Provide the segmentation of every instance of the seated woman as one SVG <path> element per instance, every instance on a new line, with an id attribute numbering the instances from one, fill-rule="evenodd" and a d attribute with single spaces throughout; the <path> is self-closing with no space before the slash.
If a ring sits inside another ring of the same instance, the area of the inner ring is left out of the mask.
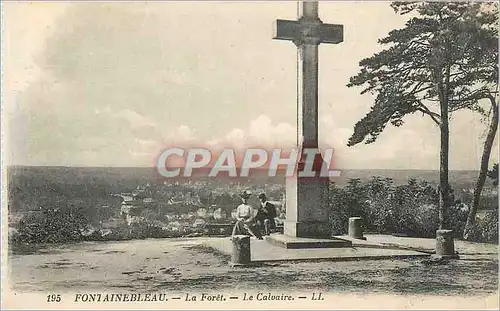
<path id="1" fill-rule="evenodd" d="M 255 226 L 254 212 L 252 207 L 247 203 L 249 198 L 251 194 L 249 191 L 245 191 L 240 195 L 242 200 L 242 204 L 237 207 L 236 214 L 236 223 L 233 229 L 232 235 L 250 235 L 254 236 L 260 240 L 263 240 L 262 236 Z"/>

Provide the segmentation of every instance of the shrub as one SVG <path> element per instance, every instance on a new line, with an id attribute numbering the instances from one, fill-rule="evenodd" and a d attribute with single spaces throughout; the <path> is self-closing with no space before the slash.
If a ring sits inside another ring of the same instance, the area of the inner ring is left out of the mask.
<path id="1" fill-rule="evenodd" d="M 340 188 L 333 184 L 330 188 L 331 201 L 331 206 L 332 214 L 331 212 L 330 222 L 332 226 L 332 233 L 335 235 L 343 234 L 347 232 L 348 222 L 349 217 L 357 216 L 364 217 L 366 208 L 367 200 L 366 189 L 359 179 L 350 179 L 346 187 Z"/>
<path id="2" fill-rule="evenodd" d="M 409 179 L 407 184 L 397 186 L 391 201 L 394 209 L 395 226 L 394 228 L 395 232 L 405 234 L 409 236 L 430 237 L 434 236 L 435 232 L 438 227 L 438 197 L 437 190 L 428 183 L 424 181 L 419 181 L 415 179 Z"/>
<path id="3" fill-rule="evenodd" d="M 384 179 L 377 177 L 373 177 L 367 184 L 367 193 L 368 195 L 365 215 L 366 219 L 365 224 L 365 229 L 369 232 L 389 233 L 394 231 L 396 221 L 392 204 L 392 199 L 394 195 L 394 185 L 392 179 Z"/>
<path id="4" fill-rule="evenodd" d="M 467 206 L 463 204 L 460 200 L 457 200 L 450 208 L 448 212 L 448 217 L 449 221 L 448 228 L 453 230 L 455 238 L 462 238 L 462 234 L 466 223 L 468 211 Z"/>
<path id="5" fill-rule="evenodd" d="M 165 237 L 165 235 L 161 227 L 155 223 L 147 220 L 143 220 L 139 222 L 130 225 L 130 237 L 134 239 L 156 238 Z"/>
<path id="6" fill-rule="evenodd" d="M 474 226 L 470 235 L 470 241 L 493 243 L 498 243 L 499 239 L 498 224 L 498 216 L 499 218 L 498 210 L 494 210 L 489 212 L 482 218 L 478 218 Z"/>
<path id="7" fill-rule="evenodd" d="M 383 233 L 399 233 L 415 237 L 434 237 L 439 224 L 438 215 L 439 194 L 436 188 L 428 182 L 410 178 L 406 184 L 396 186 L 391 179 L 386 179 L 378 177 L 374 177 L 364 184 L 358 179 L 350 179 L 344 188 L 332 185 L 330 193 L 331 197 L 331 224 L 334 235 L 347 233 L 348 218 L 358 216 L 363 218 L 366 232 Z M 449 227 L 459 236 L 463 229 L 467 216 L 467 212 L 460 201 L 455 199 L 452 191 L 451 196 L 453 203 L 449 210 Z"/>
<path id="8" fill-rule="evenodd" d="M 21 243 L 59 243 L 79 241 L 84 241 L 83 233 L 89 225 L 87 218 L 77 209 L 70 208 L 65 211 L 46 209 L 38 213 L 29 214 L 20 220 L 16 242 Z"/>

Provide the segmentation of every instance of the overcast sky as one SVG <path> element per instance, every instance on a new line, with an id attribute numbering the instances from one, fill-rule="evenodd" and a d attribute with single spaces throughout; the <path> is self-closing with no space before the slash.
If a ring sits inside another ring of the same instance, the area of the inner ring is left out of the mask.
<path id="1" fill-rule="evenodd" d="M 296 19 L 296 2 L 244 2 L 60 3 L 2 2 L 4 13 L 4 85 L 3 100 L 7 163 L 25 165 L 128 166 L 152 166 L 162 149 L 169 144 L 191 144 L 215 146 L 262 144 L 268 146 L 289 146 L 295 142 L 296 114 L 296 47 L 290 42 L 272 40 L 272 24 L 275 19 Z M 381 49 L 376 41 L 393 29 L 403 27 L 406 17 L 395 15 L 387 2 L 320 2 L 320 16 L 324 22 L 344 24 L 344 42 L 339 45 L 320 45 L 320 140 L 336 149 L 336 166 L 340 168 L 437 169 L 439 164 L 439 130 L 427 117 L 416 115 L 407 118 L 403 128 L 387 128 L 375 144 L 345 147 L 355 123 L 369 111 L 373 98 L 369 95 L 359 95 L 360 88 L 346 88 L 349 77 L 357 73 L 359 61 Z M 451 124 L 451 169 L 478 169 L 485 127 L 476 115 L 467 112 L 455 114 Z"/>

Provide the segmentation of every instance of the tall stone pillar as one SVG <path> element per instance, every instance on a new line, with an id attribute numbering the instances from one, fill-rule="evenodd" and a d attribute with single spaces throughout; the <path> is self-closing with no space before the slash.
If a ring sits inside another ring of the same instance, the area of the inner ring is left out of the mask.
<path id="1" fill-rule="evenodd" d="M 343 41 L 343 25 L 324 24 L 318 17 L 318 4 L 317 0 L 302 1 L 301 15 L 298 21 L 277 20 L 275 39 L 288 40 L 294 42 L 300 52 L 299 87 L 300 96 L 298 137 L 300 150 L 318 150 L 318 48 L 321 43 L 330 43 L 335 44 Z M 328 214 L 329 208 L 329 178 L 320 176 L 323 160 L 317 151 L 318 156 L 313 159 L 308 157 L 303 153 L 299 157 L 299 174 L 293 177 L 287 177 L 286 188 L 286 218 L 284 230 L 285 235 L 300 238 L 330 238 L 331 234 Z M 300 172 L 304 167 L 308 167 L 308 163 L 313 162 L 312 169 L 314 176 L 301 177 Z"/>

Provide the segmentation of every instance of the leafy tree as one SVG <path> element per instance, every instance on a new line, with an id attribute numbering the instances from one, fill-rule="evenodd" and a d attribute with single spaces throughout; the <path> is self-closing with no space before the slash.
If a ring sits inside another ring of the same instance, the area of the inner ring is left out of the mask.
<path id="1" fill-rule="evenodd" d="M 497 131 L 499 119 L 498 96 L 498 4 L 488 4 L 478 5 L 479 9 L 476 13 L 477 23 L 481 28 L 481 39 L 477 44 L 483 51 L 478 51 L 479 55 L 477 56 L 476 61 L 470 61 L 467 65 L 466 69 L 470 72 L 472 77 L 478 76 L 482 78 L 477 82 L 477 89 L 471 92 L 465 93 L 461 100 L 463 106 L 467 106 L 480 113 L 485 119 L 489 121 L 488 131 L 484 142 L 479 174 L 475 186 L 472 203 L 464 230 L 463 236 L 466 240 L 469 233 L 475 222 L 476 214 L 480 204 L 482 190 L 484 186 L 488 172 L 490 157 Z M 482 104 L 486 103 L 486 109 Z"/>
<path id="2" fill-rule="evenodd" d="M 491 106 L 488 115 L 492 115 L 489 126 L 488 133 L 484 142 L 483 150 L 478 178 L 475 185 L 472 204 L 468 214 L 467 221 L 464 229 L 463 236 L 464 239 L 468 239 L 470 231 L 474 225 L 477 211 L 479 207 L 481 199 L 481 195 L 486 179 L 489 174 L 488 169 L 490 157 L 496 134 L 499 120 L 498 97 L 498 92 L 492 93 L 488 96 Z M 498 178 L 497 176 L 496 183 L 494 179 L 494 186 L 498 185 Z M 495 164 L 497 169 L 498 165 L 499 164 Z M 481 113 L 485 116 L 485 112 Z M 498 170 L 496 175 L 498 176 Z"/>
<path id="3" fill-rule="evenodd" d="M 403 28 L 391 31 L 388 36 L 377 41 L 388 48 L 360 62 L 361 70 L 356 76 L 351 77 L 348 87 L 363 86 L 361 94 L 368 93 L 376 95 L 375 101 L 369 113 L 356 124 L 353 133 L 348 142 L 348 147 L 362 142 L 373 143 L 389 123 L 398 128 L 404 124 L 403 118 L 407 115 L 419 113 L 430 118 L 440 128 L 439 228 L 447 228 L 447 213 L 451 202 L 448 178 L 449 138 L 449 120 L 453 112 L 462 109 L 481 111 L 478 101 L 489 96 L 492 82 L 498 80 L 498 56 L 493 52 L 497 50 L 496 30 L 492 30 L 495 21 L 494 14 L 496 8 L 494 4 L 482 3 L 439 2 L 395 2 L 390 5 L 397 14 L 412 16 Z"/>

